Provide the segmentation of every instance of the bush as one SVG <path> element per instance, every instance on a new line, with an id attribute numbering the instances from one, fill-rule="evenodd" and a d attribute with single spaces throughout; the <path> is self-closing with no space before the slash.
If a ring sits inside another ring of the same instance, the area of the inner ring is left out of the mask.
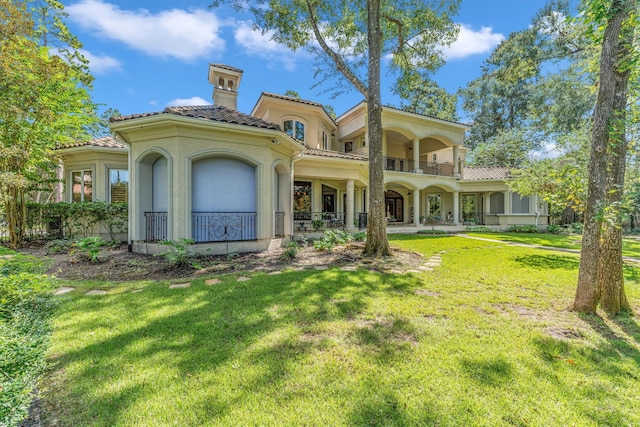
<path id="1" fill-rule="evenodd" d="M 475 226 L 471 227 L 467 227 L 465 230 L 465 231 L 470 232 L 491 232 L 494 231 L 489 228 L 490 227 L 483 226 Z"/>
<path id="2" fill-rule="evenodd" d="M 50 333 L 50 324 L 49 320 L 53 307 L 51 292 L 53 285 L 50 279 L 46 276 L 30 272 L 35 267 L 27 259 L 24 265 L 24 271 L 20 271 L 20 257 L 9 269 L 4 262 L 0 274 L 0 426 L 18 426 L 27 415 L 32 396 L 32 392 L 39 376 L 43 372 L 45 365 L 45 354 Z"/>
<path id="3" fill-rule="evenodd" d="M 347 243 L 353 240 L 352 236 L 342 230 L 326 230 L 320 239 L 314 242 L 314 248 L 320 251 L 327 251 L 333 249 L 336 245 L 343 244 Z"/>
<path id="4" fill-rule="evenodd" d="M 295 259 L 300 249 L 300 247 L 296 241 L 290 241 L 285 245 L 285 249 L 282 255 L 283 258 L 288 260 Z"/>
<path id="5" fill-rule="evenodd" d="M 95 263 L 99 261 L 99 256 L 101 252 L 101 247 L 107 243 L 100 237 L 92 236 L 81 239 L 77 241 L 73 245 L 73 253 L 79 252 L 82 256 Z"/>
<path id="6" fill-rule="evenodd" d="M 538 228 L 534 225 L 513 225 L 515 226 L 511 226 L 508 230 L 509 232 L 520 233 L 537 233 L 539 232 Z"/>
<path id="7" fill-rule="evenodd" d="M 561 227 L 557 225 L 548 225 L 545 231 L 548 233 L 557 234 L 561 232 Z"/>
<path id="8" fill-rule="evenodd" d="M 573 223 L 565 227 L 566 228 L 567 232 L 575 234 L 582 234 L 583 230 L 583 223 Z"/>
<path id="9" fill-rule="evenodd" d="M 442 230 L 420 230 L 416 233 L 418 234 L 427 235 L 439 235 L 446 234 L 446 231 Z"/>
<path id="10" fill-rule="evenodd" d="M 352 236 L 354 241 L 360 242 L 361 241 L 365 241 L 366 239 L 366 232 L 364 231 L 357 231 L 359 232 L 355 232 Z"/>
<path id="11" fill-rule="evenodd" d="M 185 266 L 193 268 L 197 268 L 199 267 L 195 260 L 193 255 L 189 251 L 189 245 L 194 243 L 194 240 L 183 238 L 177 241 L 162 241 L 161 244 L 167 246 L 168 250 L 163 253 L 155 255 L 157 256 L 161 256 L 173 267 L 183 267 Z"/>

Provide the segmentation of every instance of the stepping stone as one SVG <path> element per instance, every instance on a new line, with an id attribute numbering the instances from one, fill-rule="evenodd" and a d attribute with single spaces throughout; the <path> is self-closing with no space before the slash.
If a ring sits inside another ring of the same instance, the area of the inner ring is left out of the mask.
<path id="1" fill-rule="evenodd" d="M 107 293 L 107 291 L 103 290 L 90 290 L 92 291 L 88 291 L 85 295 L 106 295 Z"/>
<path id="2" fill-rule="evenodd" d="M 251 280 L 249 277 L 244 276 L 240 276 L 239 278 L 238 276 L 237 282 L 245 282 Z"/>
<path id="3" fill-rule="evenodd" d="M 430 262 L 432 261 L 425 263 L 424 265 L 428 267 L 435 267 L 440 266 L 441 263 L 437 262 Z"/>
<path id="4" fill-rule="evenodd" d="M 134 289 L 136 290 L 132 290 L 131 293 L 139 293 L 143 291 L 143 289 Z"/>
<path id="5" fill-rule="evenodd" d="M 282 274 L 282 271 L 272 271 L 267 274 L 269 275 L 275 275 Z"/>
<path id="6" fill-rule="evenodd" d="M 70 292 L 76 289 L 72 287 L 60 287 L 55 293 L 55 295 L 62 295 Z"/>
<path id="7" fill-rule="evenodd" d="M 328 266 L 326 265 L 317 265 L 313 267 L 316 269 L 314 270 L 327 270 L 328 268 Z"/>
<path id="8" fill-rule="evenodd" d="M 421 271 L 417 270 L 407 270 L 406 273 L 421 273 Z"/>
<path id="9" fill-rule="evenodd" d="M 221 280 L 217 278 L 215 278 L 211 279 L 205 280 L 204 284 L 208 286 L 209 286 L 221 283 Z"/>
<path id="10" fill-rule="evenodd" d="M 428 266 L 424 265 L 426 266 L 419 266 L 418 268 L 419 270 L 428 271 L 433 271 L 434 269 L 432 267 Z"/>
<path id="11" fill-rule="evenodd" d="M 169 287 L 169 289 L 185 288 L 188 288 L 191 284 L 190 282 L 186 282 L 188 283 L 172 284 Z"/>
<path id="12" fill-rule="evenodd" d="M 403 274 L 403 271 L 402 271 L 396 269 L 389 271 L 394 274 Z"/>
<path id="13" fill-rule="evenodd" d="M 344 266 L 339 268 L 341 269 L 339 270 L 346 271 L 356 271 L 357 269 L 357 267 L 355 266 Z"/>

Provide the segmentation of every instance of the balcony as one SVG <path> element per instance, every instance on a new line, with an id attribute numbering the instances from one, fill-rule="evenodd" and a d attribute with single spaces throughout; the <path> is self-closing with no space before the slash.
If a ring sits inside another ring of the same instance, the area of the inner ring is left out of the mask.
<path id="1" fill-rule="evenodd" d="M 453 177 L 454 175 L 454 165 L 451 163 L 425 162 L 419 162 L 419 167 L 423 174 L 428 175 L 444 176 Z M 383 165 L 385 170 L 400 172 L 414 172 L 413 163 L 414 165 L 413 159 L 407 159 L 388 157 L 384 157 Z"/>

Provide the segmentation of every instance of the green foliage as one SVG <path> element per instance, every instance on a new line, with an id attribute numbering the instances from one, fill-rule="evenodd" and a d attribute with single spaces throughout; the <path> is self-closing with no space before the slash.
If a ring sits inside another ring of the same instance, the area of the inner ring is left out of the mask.
<path id="1" fill-rule="evenodd" d="M 47 242 L 45 246 L 49 254 L 64 253 L 69 252 L 72 247 L 72 241 L 64 239 L 55 239 Z"/>
<path id="2" fill-rule="evenodd" d="M 364 231 L 358 231 L 354 233 L 353 232 L 352 238 L 353 236 L 353 240 L 358 242 L 363 241 L 366 239 L 366 232 Z"/>
<path id="3" fill-rule="evenodd" d="M 94 263 L 99 261 L 99 256 L 101 252 L 101 248 L 107 243 L 101 237 L 95 236 L 90 236 L 81 239 L 73 243 L 72 247 L 73 247 L 72 251 L 75 253 L 80 253 L 84 257 Z"/>
<path id="4" fill-rule="evenodd" d="M 320 231 L 325 228 L 325 221 L 321 218 L 315 218 L 311 221 L 314 232 L 315 231 Z"/>
<path id="5" fill-rule="evenodd" d="M 297 242 L 292 240 L 285 245 L 285 249 L 283 252 L 282 256 L 283 258 L 288 260 L 295 259 L 300 249 L 300 247 Z"/>
<path id="6" fill-rule="evenodd" d="M 94 231 L 96 225 L 101 224 L 106 228 L 110 235 L 112 241 L 115 240 L 116 234 L 127 233 L 128 213 L 128 206 L 127 202 L 111 203 L 98 201 L 94 202 L 68 203 L 53 203 L 47 204 L 27 203 L 27 224 L 31 230 L 41 230 L 38 237 L 51 238 L 64 238 L 69 239 L 89 237 Z"/>
<path id="7" fill-rule="evenodd" d="M 548 225 L 545 230 L 545 232 L 555 234 L 561 233 L 562 229 L 559 225 L 555 225 L 551 224 L 553 225 Z"/>
<path id="8" fill-rule="evenodd" d="M 482 226 L 473 226 L 471 227 L 466 227 L 465 231 L 468 232 L 473 232 L 486 233 L 494 231 L 489 228 L 490 227 Z"/>
<path id="9" fill-rule="evenodd" d="M 566 229 L 567 231 L 574 234 L 582 234 L 584 226 L 583 223 L 573 223 L 566 227 Z"/>
<path id="10" fill-rule="evenodd" d="M 28 200 L 27 191 L 44 179 L 48 179 L 54 174 L 57 163 L 53 150 L 58 146 L 85 137 L 83 127 L 94 120 L 92 103 L 86 86 L 91 80 L 79 51 L 80 45 L 63 24 L 63 7 L 58 1 L 45 0 L 28 10 L 28 2 L 4 2 L 0 10 L 0 21 L 2 27 L 0 41 L 0 125 L 0 203 L 4 204 L 10 242 L 13 247 L 22 244 L 26 229 L 25 204 Z M 54 39 L 61 43 L 56 54 L 49 45 Z"/>
<path id="11" fill-rule="evenodd" d="M 409 111 L 419 114 L 446 120 L 455 121 L 459 119 L 457 112 L 457 96 L 449 93 L 438 85 L 435 81 L 429 79 L 425 80 L 418 74 L 412 74 L 404 76 L 393 89 L 396 94 L 402 99 L 400 108 Z"/>
<path id="12" fill-rule="evenodd" d="M 185 267 L 198 268 L 194 255 L 189 252 L 189 245 L 193 244 L 195 240 L 183 238 L 176 241 L 162 241 L 161 244 L 167 247 L 167 251 L 156 255 L 162 257 L 173 267 Z"/>
<path id="13" fill-rule="evenodd" d="M 434 229 L 430 230 L 420 230 L 416 233 L 418 234 L 427 235 L 434 235 L 447 234 L 446 231 L 442 230 L 437 230 Z"/>
<path id="14" fill-rule="evenodd" d="M 337 245 L 345 244 L 353 240 L 353 237 L 344 231 L 342 230 L 328 230 L 324 232 L 322 237 L 314 242 L 314 248 L 319 251 L 330 251 Z"/>
<path id="15" fill-rule="evenodd" d="M 539 232 L 538 228 L 534 225 L 514 225 L 509 228 L 508 232 L 519 233 L 537 233 Z"/>
<path id="16" fill-rule="evenodd" d="M 42 261 L 14 254 L 11 258 L 0 259 L 0 426 L 18 426 L 27 413 L 32 397 L 31 393 L 35 386 L 38 378 L 45 368 L 45 354 L 51 329 L 49 320 L 52 310 L 51 292 L 54 284 L 48 277 L 37 273 L 42 267 Z"/>

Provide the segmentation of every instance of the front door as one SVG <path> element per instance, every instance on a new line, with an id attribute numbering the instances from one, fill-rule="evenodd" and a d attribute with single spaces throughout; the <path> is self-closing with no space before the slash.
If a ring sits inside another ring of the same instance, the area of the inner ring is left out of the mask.
<path id="1" fill-rule="evenodd" d="M 394 191 L 390 190 L 385 192 L 385 196 L 387 216 L 391 222 L 402 222 L 404 217 L 403 208 L 403 197 L 398 193 Z"/>

